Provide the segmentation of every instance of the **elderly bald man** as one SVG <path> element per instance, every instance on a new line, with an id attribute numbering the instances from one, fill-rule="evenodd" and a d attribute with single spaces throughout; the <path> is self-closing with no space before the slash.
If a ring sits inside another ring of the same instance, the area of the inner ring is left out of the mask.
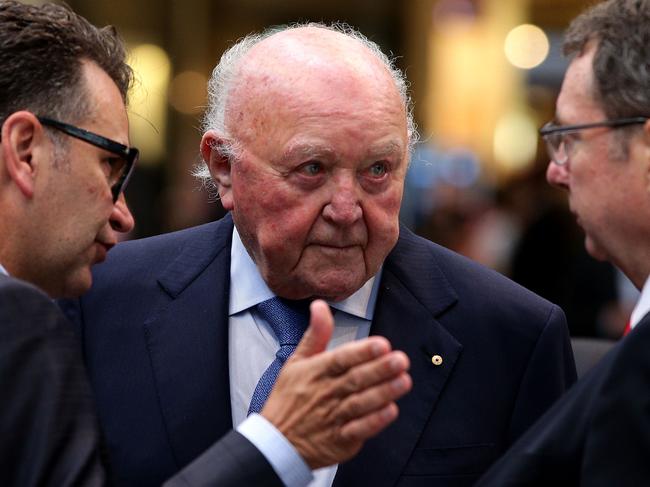
<path id="1" fill-rule="evenodd" d="M 305 300 L 326 299 L 334 310 L 335 329 L 330 347 L 371 335 L 382 335 L 410 357 L 413 390 L 398 402 L 400 417 L 377 437 L 367 442 L 355 459 L 324 469 L 299 437 L 290 439 L 305 460 L 279 470 L 284 483 L 313 481 L 313 485 L 414 485 L 433 481 L 469 485 L 576 379 L 563 311 L 501 276 L 407 231 L 397 223 L 404 179 L 416 134 L 404 77 L 378 47 L 353 29 L 312 24 L 272 30 L 245 38 L 225 53 L 213 73 L 201 147 L 205 166 L 202 173 L 230 213 L 222 220 L 184 231 L 119 245 L 95 274 L 96 288 L 79 302 L 75 313 L 83 331 L 85 352 L 114 466 L 124 485 L 151 485 L 182 465 L 263 404 L 271 373 L 286 353 L 286 334 L 295 332 L 292 316 Z M 285 461 L 292 454 L 275 450 Z"/>

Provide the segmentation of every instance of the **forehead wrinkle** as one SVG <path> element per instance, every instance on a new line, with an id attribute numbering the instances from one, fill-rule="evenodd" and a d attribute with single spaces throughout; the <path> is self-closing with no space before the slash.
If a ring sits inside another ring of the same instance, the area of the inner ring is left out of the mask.
<path id="1" fill-rule="evenodd" d="M 401 154 L 404 150 L 404 145 L 398 140 L 393 140 L 376 146 L 370 147 L 367 152 L 370 157 L 384 157 L 389 156 L 395 154 Z"/>
<path id="2" fill-rule="evenodd" d="M 252 48 L 238 67 L 237 84 L 232 87 L 226 107 L 226 126 L 235 129 L 247 112 L 242 108 L 256 98 L 258 105 L 263 106 L 270 96 L 276 95 L 288 100 L 295 95 L 294 88 L 300 84 L 304 85 L 302 96 L 307 95 L 306 86 L 321 86 L 313 89 L 313 96 L 327 89 L 348 91 L 347 96 L 354 97 L 358 95 L 365 96 L 372 92 L 378 97 L 395 95 L 400 100 L 399 94 L 390 73 L 376 56 L 358 41 L 325 29 L 306 27 L 278 33 L 264 40 Z"/>
<path id="3" fill-rule="evenodd" d="M 315 143 L 296 142 L 298 143 L 293 143 L 273 162 L 282 162 L 296 160 L 296 159 L 303 160 L 325 157 L 329 160 L 337 160 L 338 157 L 335 151 L 328 147 Z"/>

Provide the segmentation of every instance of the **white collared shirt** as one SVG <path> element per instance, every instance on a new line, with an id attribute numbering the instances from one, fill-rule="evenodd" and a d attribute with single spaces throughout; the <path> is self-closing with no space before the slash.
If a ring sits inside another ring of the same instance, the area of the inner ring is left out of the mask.
<path id="1" fill-rule="evenodd" d="M 646 314 L 650 312 L 650 276 L 648 276 L 641 292 L 641 294 L 632 312 L 630 320 L 630 328 L 633 329 L 643 318 Z"/>
<path id="2" fill-rule="evenodd" d="M 329 467 L 316 470 L 312 482 L 311 472 L 288 441 L 261 416 L 252 415 L 246 420 L 248 407 L 259 378 L 274 359 L 279 346 L 278 340 L 268 324 L 253 308 L 259 303 L 275 296 L 261 276 L 257 267 L 246 250 L 235 227 L 233 234 L 231 253 L 229 319 L 229 364 L 231 404 L 233 424 L 237 426 L 237 430 L 249 439 L 265 456 L 286 485 L 291 486 L 329 487 L 332 483 L 338 466 Z M 377 295 L 381 271 L 352 296 L 338 303 L 329 303 L 334 313 L 335 327 L 328 349 L 332 349 L 346 342 L 367 337 L 369 332 Z M 250 426 L 251 421 L 261 426 L 265 431 L 258 431 Z"/>
<path id="3" fill-rule="evenodd" d="M 8 272 L 6 270 L 2 265 L 1 263 L 0 265 L 0 274 L 3 274 L 9 276 Z"/>

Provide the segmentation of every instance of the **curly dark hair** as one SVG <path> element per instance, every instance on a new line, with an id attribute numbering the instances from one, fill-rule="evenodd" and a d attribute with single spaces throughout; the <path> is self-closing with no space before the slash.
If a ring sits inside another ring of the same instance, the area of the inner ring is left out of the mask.
<path id="1" fill-rule="evenodd" d="M 127 94 L 133 78 L 132 70 L 126 63 L 126 53 L 124 45 L 113 27 L 97 28 L 63 4 L 26 5 L 12 0 L 0 0 L 0 121 L 19 110 L 26 110 L 72 122 L 82 120 L 88 113 L 88 95 L 83 81 L 81 67 L 84 60 L 95 62 L 110 76 L 117 86 L 126 104 Z"/>
<path id="2" fill-rule="evenodd" d="M 597 43 L 593 64 L 594 84 L 594 98 L 600 102 L 605 113 L 610 118 L 641 116 L 650 116 L 650 0 L 608 0 L 594 6 L 576 18 L 569 27 L 565 36 L 563 51 L 566 56 L 580 54 L 591 40 Z"/>

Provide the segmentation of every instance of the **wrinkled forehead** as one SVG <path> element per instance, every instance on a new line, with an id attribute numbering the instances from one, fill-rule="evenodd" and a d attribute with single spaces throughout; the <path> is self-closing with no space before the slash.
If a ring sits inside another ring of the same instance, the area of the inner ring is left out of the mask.
<path id="1" fill-rule="evenodd" d="M 352 106 L 356 104 L 381 102 L 393 110 L 406 110 L 391 73 L 380 59 L 359 41 L 335 31 L 314 27 L 305 27 L 282 32 L 269 37 L 251 49 L 239 66 L 236 86 L 231 88 L 227 110 L 227 121 L 240 123 L 251 110 L 257 113 L 271 111 L 279 102 L 283 105 L 300 104 L 305 107 L 311 104 L 319 108 L 326 103 L 336 106 L 338 102 Z"/>

